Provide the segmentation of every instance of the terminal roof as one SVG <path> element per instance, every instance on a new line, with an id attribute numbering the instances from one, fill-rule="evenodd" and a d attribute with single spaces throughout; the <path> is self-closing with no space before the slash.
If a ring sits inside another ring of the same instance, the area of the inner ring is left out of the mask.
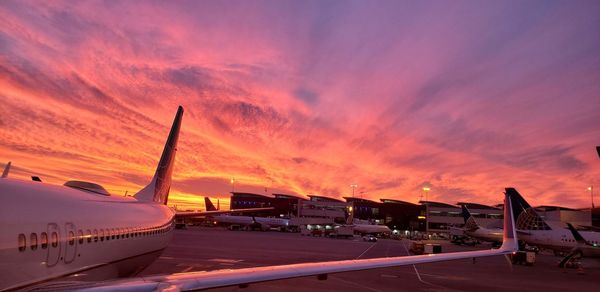
<path id="1" fill-rule="evenodd" d="M 280 198 L 295 199 L 308 200 L 305 197 L 293 195 L 285 194 L 280 194 L 274 193 L 275 198 Z"/>
<path id="2" fill-rule="evenodd" d="M 458 208 L 457 206 L 445 203 L 440 202 L 428 201 L 419 201 L 420 204 L 426 205 L 434 207 L 449 208 Z"/>
<path id="3" fill-rule="evenodd" d="M 344 201 L 334 198 L 322 196 L 314 195 L 308 195 L 311 201 L 321 201 L 338 202 L 342 202 L 346 203 Z"/>
<path id="4" fill-rule="evenodd" d="M 251 193 L 239 192 L 231 192 L 232 195 L 236 197 L 241 197 L 258 198 L 274 198 L 271 196 L 267 196 L 269 195 Z"/>
<path id="5" fill-rule="evenodd" d="M 475 203 L 465 202 L 457 202 L 456 205 L 460 205 L 458 206 L 464 205 L 469 209 L 485 209 L 494 210 L 498 210 L 499 208 L 492 206 Z"/>

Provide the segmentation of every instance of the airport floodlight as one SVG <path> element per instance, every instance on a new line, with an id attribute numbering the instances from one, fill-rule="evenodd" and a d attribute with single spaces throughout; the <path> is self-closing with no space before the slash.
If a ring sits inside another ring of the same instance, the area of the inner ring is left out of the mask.
<path id="1" fill-rule="evenodd" d="M 423 187 L 423 191 L 427 192 L 431 190 L 431 188 L 429 187 Z"/>
<path id="2" fill-rule="evenodd" d="M 352 189 L 352 197 L 354 197 L 355 191 L 355 189 L 359 186 L 355 183 L 353 184 L 350 185 L 350 186 Z"/>

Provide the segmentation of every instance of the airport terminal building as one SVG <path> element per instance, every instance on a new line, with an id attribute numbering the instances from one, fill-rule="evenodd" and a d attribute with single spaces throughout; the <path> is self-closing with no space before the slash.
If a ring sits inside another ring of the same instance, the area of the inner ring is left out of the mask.
<path id="1" fill-rule="evenodd" d="M 381 199 L 377 201 L 353 197 L 346 197 L 342 200 L 326 196 L 310 195 L 306 198 L 298 196 L 285 194 L 275 194 L 269 195 L 239 192 L 232 192 L 230 203 L 230 208 L 234 209 L 245 208 L 271 207 L 275 209 L 253 213 L 245 215 L 268 217 L 290 218 L 290 225 L 298 227 L 310 225 L 331 226 L 338 224 L 344 224 L 352 211 L 354 218 L 374 224 L 385 224 L 396 233 L 408 235 L 423 234 L 436 235 L 447 235 L 452 227 L 461 227 L 465 224 L 461 211 L 461 205 L 465 205 L 481 226 L 490 227 L 502 227 L 503 208 L 502 204 L 492 206 L 469 202 L 459 202 L 452 204 L 430 201 L 421 201 L 417 204 L 400 200 L 390 199 Z M 536 211 L 548 221 L 551 226 L 559 227 L 568 222 L 582 226 L 590 226 L 594 223 L 598 224 L 598 220 L 592 221 L 592 217 L 600 217 L 598 209 L 592 210 L 579 210 L 555 206 L 538 206 Z"/>

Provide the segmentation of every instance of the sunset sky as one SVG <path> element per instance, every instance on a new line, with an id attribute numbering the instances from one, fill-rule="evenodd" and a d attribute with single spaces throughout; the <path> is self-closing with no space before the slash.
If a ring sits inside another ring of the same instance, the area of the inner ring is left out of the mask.
<path id="1" fill-rule="evenodd" d="M 451 203 L 466 201 L 491 204 L 501 203 L 503 187 L 514 186 L 534 205 L 551 204 L 578 207 L 590 206 L 588 185 L 596 185 L 600 198 L 600 162 L 594 148 L 600 144 L 600 1 L 164 1 L 0 1 L 0 167 L 12 160 L 12 177 L 40 176 L 45 182 L 59 184 L 72 178 L 100 183 L 116 195 L 132 194 L 150 181 L 178 105 L 185 109 L 170 198 L 170 204 L 204 209 L 200 196 L 228 198 L 233 177 L 235 190 L 262 193 L 316 194 L 337 197 L 352 195 L 350 184 L 357 183 L 356 196 L 373 199 L 391 198 L 417 202 L 424 186 L 432 187 L 428 199 Z"/>

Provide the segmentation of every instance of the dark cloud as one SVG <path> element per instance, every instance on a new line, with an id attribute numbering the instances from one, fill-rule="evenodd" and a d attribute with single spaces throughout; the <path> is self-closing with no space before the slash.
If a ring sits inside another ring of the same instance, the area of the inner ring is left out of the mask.
<path id="1" fill-rule="evenodd" d="M 319 97 L 317 93 L 304 88 L 297 88 L 293 93 L 294 96 L 304 102 L 305 104 L 310 105 L 314 105 L 319 102 Z"/>
<path id="2" fill-rule="evenodd" d="M 292 158 L 292 159 L 295 163 L 300 164 L 304 163 L 308 161 L 308 159 L 301 157 L 296 157 Z"/>
<path id="3" fill-rule="evenodd" d="M 572 172 L 578 172 L 585 171 L 588 167 L 586 163 L 580 160 L 571 154 L 572 148 L 559 145 L 548 145 L 550 146 L 539 147 L 532 149 L 511 152 L 505 155 L 493 155 L 491 159 L 519 168 L 524 168 L 536 171 L 544 172 L 549 171 Z"/>

